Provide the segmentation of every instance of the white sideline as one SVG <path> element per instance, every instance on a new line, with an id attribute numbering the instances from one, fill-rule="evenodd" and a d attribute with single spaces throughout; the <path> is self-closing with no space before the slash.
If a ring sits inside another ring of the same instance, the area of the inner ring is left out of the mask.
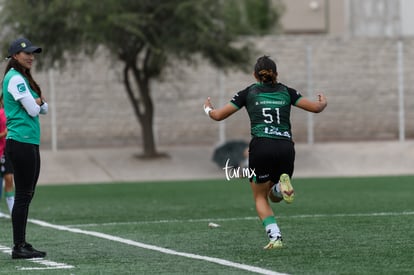
<path id="1" fill-rule="evenodd" d="M 178 256 L 205 261 L 239 269 L 260 274 L 269 275 L 285 275 L 285 273 L 281 273 L 257 267 L 244 264 L 237 263 L 222 259 L 213 257 L 204 256 L 196 254 L 181 252 L 152 245 L 150 245 L 119 237 L 103 233 L 93 231 L 89 231 L 75 228 L 71 228 L 66 226 L 55 225 L 44 221 L 33 219 L 28 219 L 28 222 L 44 227 L 56 229 L 62 231 L 66 231 L 75 233 L 92 236 L 113 241 L 130 245 L 146 249 L 160 252 L 166 254 Z M 11 216 L 0 213 L 0 217 L 9 218 Z"/>

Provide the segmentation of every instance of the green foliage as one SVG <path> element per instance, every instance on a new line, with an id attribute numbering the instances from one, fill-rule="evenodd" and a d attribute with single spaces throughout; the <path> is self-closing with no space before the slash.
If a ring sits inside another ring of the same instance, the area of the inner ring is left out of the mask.
<path id="1" fill-rule="evenodd" d="M 56 61 L 64 61 L 64 51 L 78 52 L 82 47 L 83 35 L 82 25 L 77 23 L 83 9 L 82 1 L 38 0 L 40 1 L 22 0 L 18 1 L 4 1 L 1 19 L 2 26 L 5 26 L 7 31 L 6 36 L 3 40 L 10 41 L 20 36 L 24 36 L 28 38 L 37 45 L 42 46 L 47 59 L 39 59 L 39 62 L 47 60 L 51 62 Z M 3 51 L 7 53 L 7 47 Z"/>
<path id="2" fill-rule="evenodd" d="M 166 1 L 156 0 L 131 1 L 127 0 L 104 0 L 99 2 L 83 0 L 37 0 L 5 0 L 1 18 L 2 26 L 8 29 L 7 39 L 10 40 L 21 34 L 43 46 L 46 54 L 43 60 L 49 64 L 56 62 L 64 65 L 65 52 L 76 53 L 83 51 L 91 55 L 99 45 L 103 45 L 109 49 L 114 56 L 125 62 L 135 62 L 144 51 L 150 49 L 153 55 L 149 61 L 149 76 L 157 77 L 167 64 L 167 57 L 175 56 L 181 59 L 190 59 L 194 54 L 199 53 L 218 67 L 237 66 L 249 62 L 250 48 L 245 45 L 236 46 L 233 42 L 237 41 L 239 35 L 254 35 L 266 33 L 275 25 L 279 15 L 271 5 L 271 1 L 237 0 L 170 0 Z"/>
<path id="3" fill-rule="evenodd" d="M 125 0 L 103 0 L 99 1 L 79 0 L 4 0 L 4 5 L 0 15 L 0 23 L 7 33 L 3 40 L 10 41 L 21 35 L 26 36 L 34 43 L 43 47 L 44 52 L 36 64 L 41 65 L 63 67 L 67 59 L 82 52 L 91 57 L 100 46 L 104 46 L 114 58 L 123 63 L 122 74 L 126 92 L 136 115 L 142 127 L 144 157 L 157 157 L 153 129 L 153 105 L 151 97 L 150 81 L 161 76 L 164 69 L 171 64 L 169 60 L 197 60 L 200 55 L 217 67 L 225 69 L 231 67 L 242 69 L 250 68 L 253 49 L 250 44 L 242 43 L 238 40 L 240 35 L 259 35 L 270 29 L 279 16 L 270 6 L 270 0 L 255 1 L 251 0 L 141 0 L 137 1 Z M 234 9 L 232 5 L 237 5 L 238 9 Z"/>
<path id="4" fill-rule="evenodd" d="M 237 0 L 227 0 L 222 2 L 224 11 L 224 16 L 226 24 L 230 29 L 230 32 L 242 35 L 258 34 L 259 35 L 273 32 L 279 17 L 281 9 L 280 5 L 276 6 L 275 1 Z"/>

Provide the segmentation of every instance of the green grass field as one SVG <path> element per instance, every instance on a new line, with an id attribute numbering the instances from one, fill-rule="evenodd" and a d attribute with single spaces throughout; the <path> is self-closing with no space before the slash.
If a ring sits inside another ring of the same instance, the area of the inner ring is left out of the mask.
<path id="1" fill-rule="evenodd" d="M 414 177 L 294 179 L 296 198 L 293 204 L 274 204 L 274 210 L 284 238 L 285 247 L 280 250 L 263 251 L 262 247 L 268 242 L 265 232 L 256 215 L 250 188 L 246 180 L 222 180 L 200 181 L 96 184 L 48 186 L 39 186 L 31 207 L 30 219 L 27 230 L 27 239 L 37 248 L 49 252 L 45 260 L 12 260 L 9 253 L 12 246 L 11 223 L 8 215 L 3 215 L 0 222 L 0 274 L 215 274 L 414 274 Z M 220 228 L 208 228 L 208 222 L 218 223 Z M 3 198 L 0 209 L 6 214 L 6 205 Z"/>

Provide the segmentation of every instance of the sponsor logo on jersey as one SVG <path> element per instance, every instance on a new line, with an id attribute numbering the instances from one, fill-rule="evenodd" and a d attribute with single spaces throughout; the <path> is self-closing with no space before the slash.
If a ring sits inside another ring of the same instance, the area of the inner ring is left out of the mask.
<path id="1" fill-rule="evenodd" d="M 17 85 L 17 87 L 18 91 L 22 93 L 26 91 L 26 85 L 23 83 L 21 83 Z"/>

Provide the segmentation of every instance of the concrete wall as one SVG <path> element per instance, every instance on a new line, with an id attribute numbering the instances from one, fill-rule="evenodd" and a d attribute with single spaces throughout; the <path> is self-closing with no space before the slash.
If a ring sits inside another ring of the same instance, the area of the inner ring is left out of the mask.
<path id="1" fill-rule="evenodd" d="M 316 36 L 267 36 L 257 40 L 258 56 L 265 54 L 270 55 L 277 63 L 281 82 L 294 88 L 307 96 L 306 45 L 312 46 L 312 70 L 314 90 L 322 91 L 327 95 L 329 104 L 325 112 L 314 116 L 315 142 L 340 141 L 398 140 L 398 85 L 397 62 L 397 40 L 389 38 L 356 38 L 350 39 L 314 35 Z M 54 71 L 57 142 L 58 148 L 71 148 L 137 145 L 141 144 L 141 130 L 126 95 L 120 76 L 122 65 L 110 59 L 104 51 L 98 58 L 72 60 L 63 72 Z M 165 72 L 162 82 L 158 81 L 152 84 L 152 93 L 155 104 L 155 127 L 158 145 L 201 145 L 214 144 L 219 141 L 219 128 L 224 126 L 226 139 L 249 139 L 249 123 L 245 110 L 240 111 L 228 119 L 223 126 L 207 118 L 202 109 L 203 100 L 209 95 L 217 106 L 228 101 L 234 93 L 244 88 L 254 80 L 251 74 L 230 70 L 224 75 L 201 60 L 196 66 L 179 62 Z M 404 43 L 406 134 L 408 140 L 414 138 L 414 39 L 404 39 Z M 296 142 L 307 142 L 307 113 L 294 107 L 292 115 L 293 132 Z M 47 148 L 51 146 L 52 128 L 52 115 L 42 116 L 42 146 Z M 33 71 L 33 74 L 43 89 L 45 95 L 50 99 L 51 93 L 48 72 Z M 224 81 L 222 97 L 220 97 L 220 76 Z M 252 72 L 254 61 L 246 68 Z"/>

